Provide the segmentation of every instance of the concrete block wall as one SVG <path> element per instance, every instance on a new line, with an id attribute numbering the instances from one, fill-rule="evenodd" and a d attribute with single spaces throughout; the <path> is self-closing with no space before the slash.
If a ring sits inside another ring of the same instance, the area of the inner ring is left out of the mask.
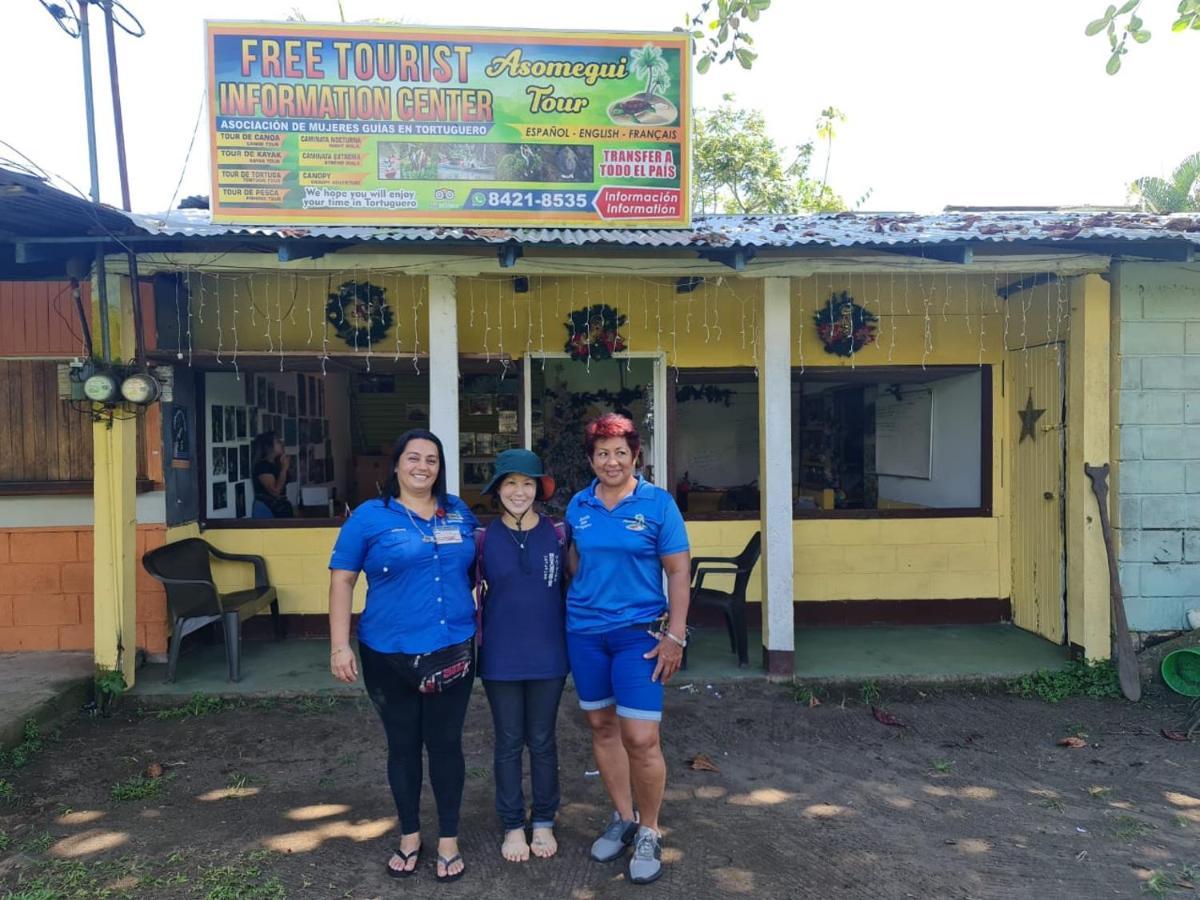
<path id="1" fill-rule="evenodd" d="M 93 533 L 91 525 L 23 528 L 0 528 L 0 652 L 59 650 L 83 651 L 92 649 L 94 628 L 93 559 Z M 137 572 L 137 646 L 155 657 L 166 653 L 168 636 L 166 598 L 162 586 L 145 572 L 139 561 Z M 163 545 L 166 527 L 160 525 L 139 525 L 137 531 L 137 559 L 147 550 Z"/>
<path id="2" fill-rule="evenodd" d="M 1119 318 L 1117 331 L 1120 389 L 1117 415 L 1119 508 L 1116 512 L 1121 577 L 1130 626 L 1133 631 L 1173 631 L 1187 628 L 1186 610 L 1200 607 L 1200 264 L 1122 263 L 1113 267 Z"/>

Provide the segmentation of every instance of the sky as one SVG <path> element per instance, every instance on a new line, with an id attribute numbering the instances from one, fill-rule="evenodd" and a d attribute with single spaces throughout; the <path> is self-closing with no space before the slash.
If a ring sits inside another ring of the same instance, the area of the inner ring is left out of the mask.
<path id="1" fill-rule="evenodd" d="M 761 109 L 776 140 L 787 147 L 813 139 L 818 112 L 832 104 L 847 115 L 833 142 L 829 181 L 851 206 L 866 210 L 936 212 L 947 206 L 1127 204 L 1127 185 L 1137 176 L 1166 174 L 1186 156 L 1200 150 L 1200 126 L 1188 99 L 1200 79 L 1200 34 L 1170 34 L 1175 2 L 1145 0 L 1143 17 L 1154 38 L 1130 51 L 1118 76 L 1105 75 L 1106 41 L 1083 36 L 1086 23 L 1104 12 L 1105 0 L 905 0 L 776 0 L 751 32 L 759 58 L 749 73 L 727 63 L 696 79 L 695 105 L 710 107 L 732 92 L 739 105 Z M 144 212 L 165 209 L 179 184 L 178 196 L 208 193 L 208 150 L 203 124 L 185 168 L 205 85 L 202 34 L 203 19 L 281 20 L 298 7 L 310 21 L 338 21 L 337 0 L 122 0 L 146 26 L 140 40 L 117 31 L 117 44 L 133 207 Z M 38 0 L 5 0 L 6 23 L 0 43 L 0 136 L 48 171 L 88 190 L 88 169 L 79 42 L 62 33 Z M 597 4 L 554 0 L 439 0 L 435 5 L 379 0 L 343 0 L 348 20 L 385 17 L 411 24 L 622 30 L 670 30 L 700 0 L 608 0 Z M 93 45 L 102 201 L 120 204 L 102 16 L 93 11 Z M 14 155 L 0 145 L 0 158 Z"/>

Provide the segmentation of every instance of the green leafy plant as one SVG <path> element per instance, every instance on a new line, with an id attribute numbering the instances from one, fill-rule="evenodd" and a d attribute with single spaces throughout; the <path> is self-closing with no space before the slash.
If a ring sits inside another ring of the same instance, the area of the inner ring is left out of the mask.
<path id="1" fill-rule="evenodd" d="M 1150 41 L 1151 35 L 1140 15 L 1143 0 L 1128 0 L 1119 7 L 1110 4 L 1102 15 L 1087 24 L 1085 34 L 1090 37 L 1105 33 L 1108 39 L 1110 54 L 1105 71 L 1110 75 L 1114 75 L 1121 69 L 1122 57 L 1130 50 L 1127 42 L 1131 37 L 1135 44 L 1144 44 Z M 1177 17 L 1172 24 L 1172 32 L 1200 31 L 1200 0 L 1179 0 L 1177 7 Z"/>
<path id="2" fill-rule="evenodd" d="M 1009 692 L 1025 698 L 1035 698 L 1052 703 L 1057 703 L 1070 697 L 1081 696 L 1100 699 L 1117 698 L 1121 696 L 1116 668 L 1110 661 L 1071 661 L 1060 671 L 1042 670 L 1019 678 L 1009 683 Z"/>
<path id="3" fill-rule="evenodd" d="M 1147 176 L 1136 179 L 1130 186 L 1130 194 L 1141 211 L 1159 214 L 1179 213 L 1200 211 L 1200 153 L 1194 153 L 1182 160 L 1167 178 Z"/>
<path id="4" fill-rule="evenodd" d="M 111 669 L 97 668 L 94 682 L 95 688 L 96 710 L 102 715 L 108 715 L 129 686 L 121 669 Z"/>
<path id="5" fill-rule="evenodd" d="M 932 771 L 941 774 L 948 774 L 953 770 L 955 763 L 951 760 L 934 760 L 931 764 Z"/>

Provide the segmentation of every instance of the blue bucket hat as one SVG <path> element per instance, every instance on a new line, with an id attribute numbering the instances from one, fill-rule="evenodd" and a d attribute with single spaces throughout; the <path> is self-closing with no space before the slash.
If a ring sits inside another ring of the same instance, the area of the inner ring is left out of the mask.
<path id="1" fill-rule="evenodd" d="M 537 499 L 544 500 L 554 495 L 556 485 L 553 477 L 546 473 L 539 457 L 531 451 L 523 449 L 510 449 L 502 452 L 496 457 L 493 477 L 483 490 L 483 494 L 492 494 L 499 486 L 506 476 L 513 474 L 525 475 L 535 480 L 538 486 Z"/>

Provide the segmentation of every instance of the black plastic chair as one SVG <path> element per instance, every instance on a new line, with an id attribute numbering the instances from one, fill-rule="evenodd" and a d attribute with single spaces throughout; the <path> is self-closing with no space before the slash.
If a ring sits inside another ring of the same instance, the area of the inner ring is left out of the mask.
<path id="1" fill-rule="evenodd" d="M 741 553 L 734 557 L 694 557 L 691 561 L 691 608 L 703 606 L 719 608 L 723 612 L 729 632 L 731 650 L 737 655 L 740 668 L 748 666 L 748 645 L 746 615 L 746 592 L 750 576 L 759 558 L 761 550 L 761 532 L 755 532 Z M 704 587 L 705 578 L 709 575 L 734 575 L 734 584 L 731 592 Z M 684 649 L 683 667 L 687 667 L 687 648 Z"/>
<path id="2" fill-rule="evenodd" d="M 241 623 L 270 604 L 276 639 L 283 639 L 283 628 L 276 591 L 269 583 L 265 561 L 261 556 L 232 554 L 218 550 L 200 538 L 190 538 L 168 544 L 145 554 L 141 562 L 149 574 L 164 584 L 172 630 L 168 661 L 167 681 L 174 681 L 179 653 L 185 636 L 213 622 L 222 621 L 228 668 L 228 680 L 238 682 L 240 674 Z M 218 559 L 253 564 L 255 573 L 255 588 L 221 594 L 212 578 L 210 556 Z"/>

